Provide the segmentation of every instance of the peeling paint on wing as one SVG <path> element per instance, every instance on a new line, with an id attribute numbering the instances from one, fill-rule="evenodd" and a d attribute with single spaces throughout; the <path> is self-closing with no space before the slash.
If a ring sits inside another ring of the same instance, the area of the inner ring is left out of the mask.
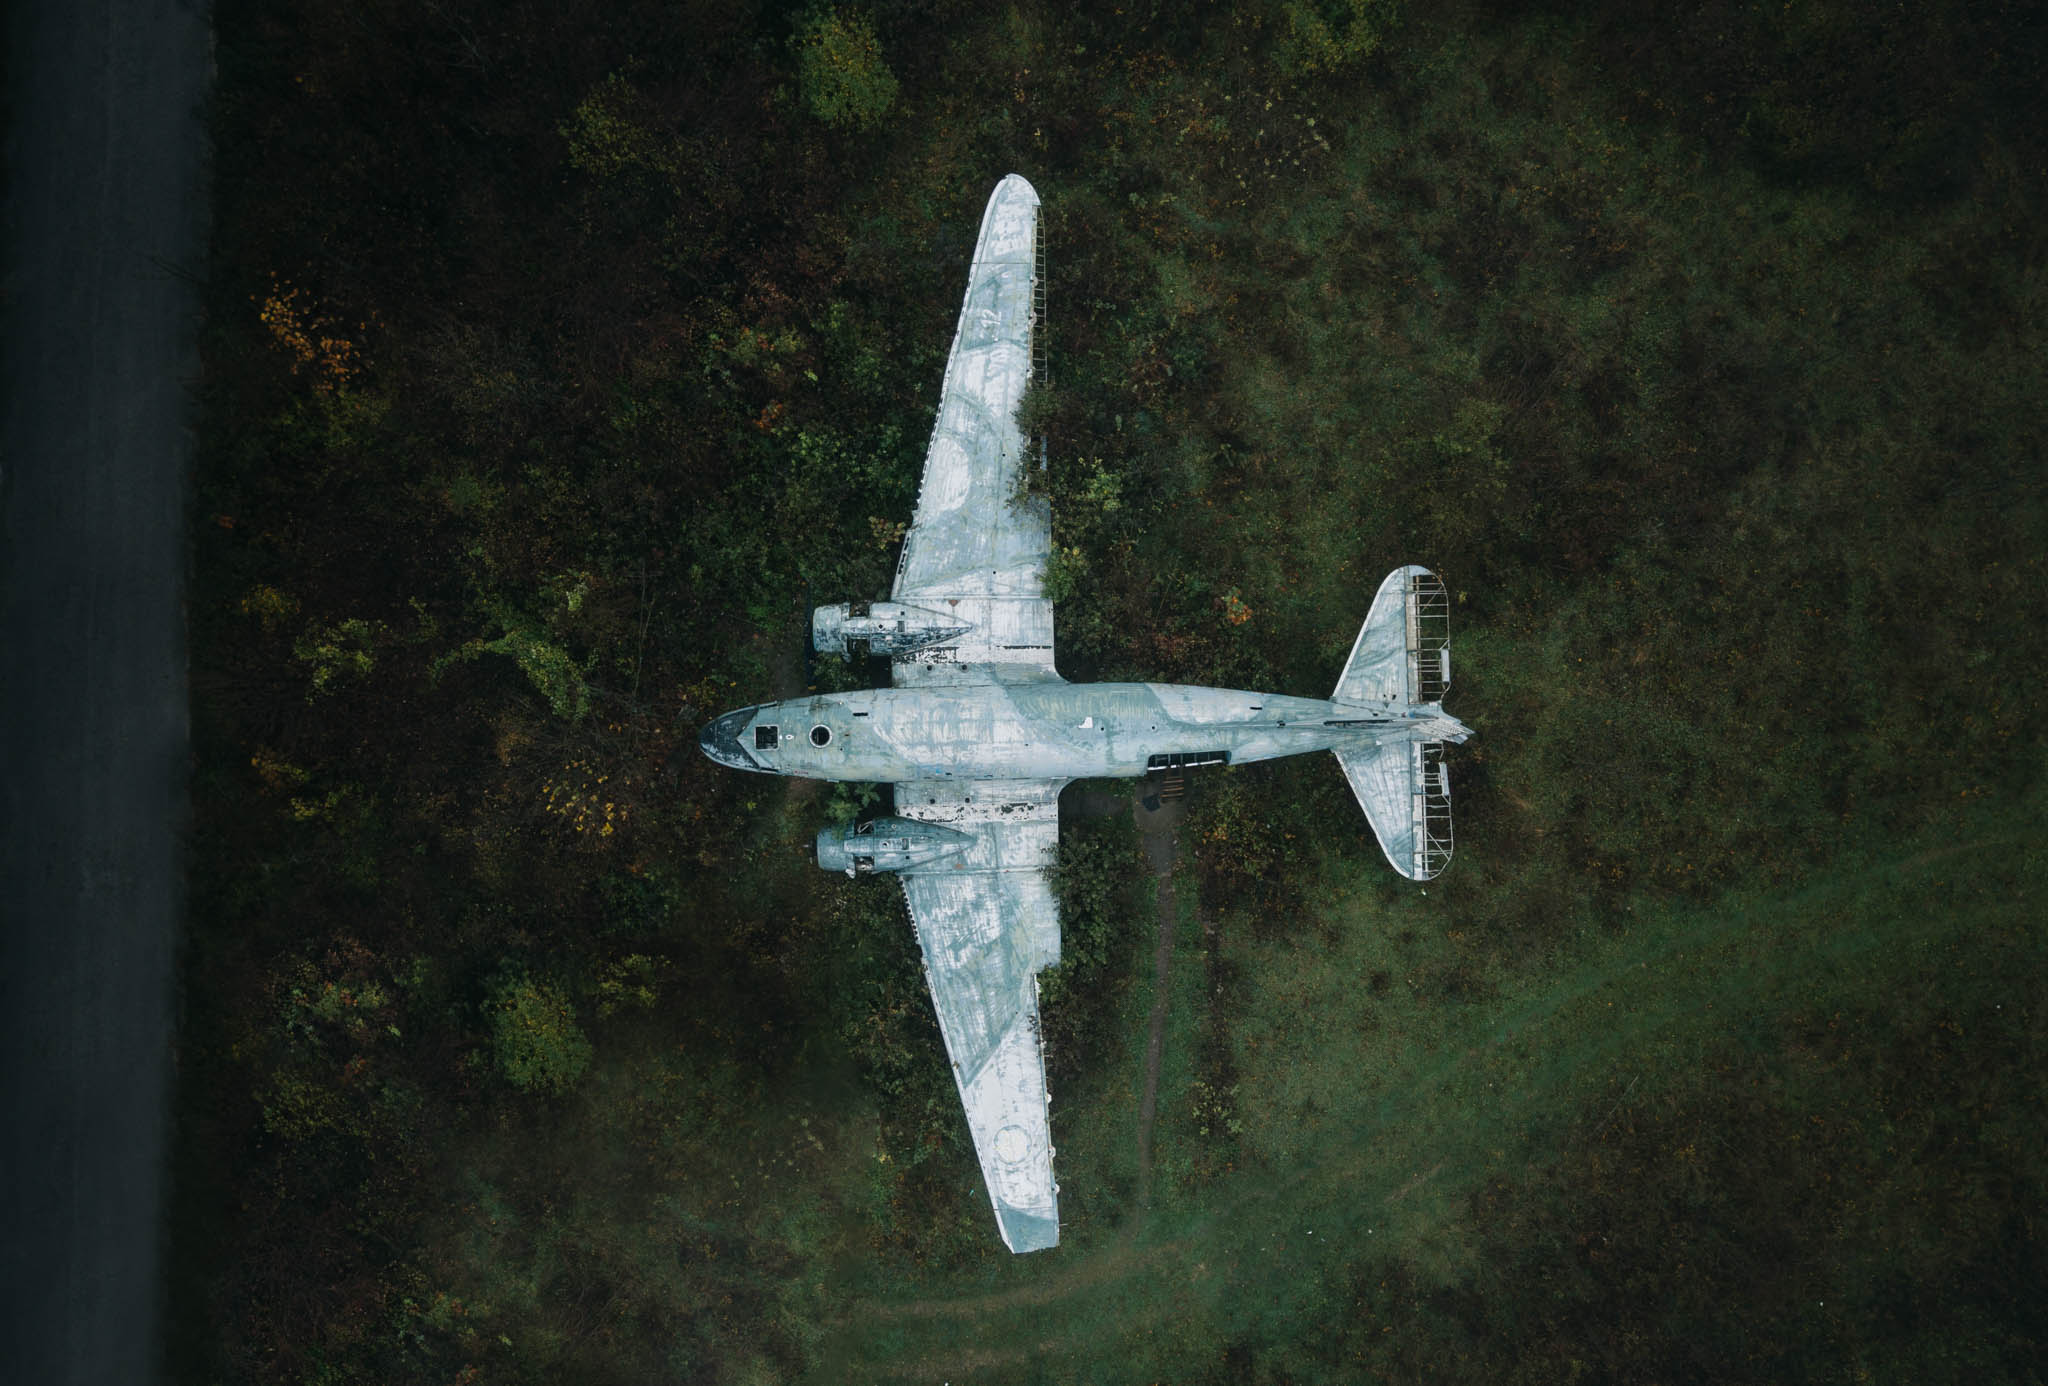
<path id="1" fill-rule="evenodd" d="M 1053 1177 L 1048 1095 L 1040 1046 L 1036 973 L 1059 959 L 1058 913 L 1047 870 L 1055 858 L 1058 839 L 1058 781 L 968 781 L 939 786 L 921 782 L 897 786 L 898 813 L 973 834 L 975 844 L 934 870 L 901 877 L 925 961 L 926 975 L 971 1134 L 1006 1243 L 1018 1251 L 1050 1246 L 1057 1241 L 1057 1199 Z M 1020 1246 L 1012 1232 L 1027 1225 L 1035 1246 Z"/>
<path id="2" fill-rule="evenodd" d="M 1040 497 L 1019 498 L 1018 469 L 1023 464 L 1024 441 L 1013 417 L 1030 377 L 1039 198 L 1027 180 L 1012 174 L 996 187 L 983 218 L 913 523 L 905 543 L 892 596 L 902 602 L 948 611 L 975 626 L 971 633 L 945 647 L 898 656 L 894 673 L 899 686 L 987 679 L 996 665 L 1004 678 L 1058 679 L 1053 669 L 1053 614 L 1042 588 L 1051 545 L 1049 505 Z"/>

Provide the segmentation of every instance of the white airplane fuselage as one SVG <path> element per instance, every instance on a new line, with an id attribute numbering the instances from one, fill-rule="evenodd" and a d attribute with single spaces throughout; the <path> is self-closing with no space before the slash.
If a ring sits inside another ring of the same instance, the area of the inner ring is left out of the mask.
<path id="1" fill-rule="evenodd" d="M 1437 705 L 1355 704 L 1234 690 L 1151 683 L 1074 684 L 1052 682 L 897 688 L 827 694 L 740 709 L 707 725 L 700 742 L 710 758 L 734 768 L 833 781 L 898 783 L 929 779 L 979 781 L 1136 777 L 1162 767 L 1161 757 L 1183 758 L 1180 763 L 1246 763 L 1315 751 L 1369 747 L 1380 742 L 1443 739 L 1465 731 Z"/>

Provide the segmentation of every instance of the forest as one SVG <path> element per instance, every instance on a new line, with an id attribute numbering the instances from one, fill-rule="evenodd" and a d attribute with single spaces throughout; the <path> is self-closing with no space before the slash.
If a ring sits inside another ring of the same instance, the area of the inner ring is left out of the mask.
<path id="1" fill-rule="evenodd" d="M 217 0 L 210 255 L 189 596 L 194 762 L 168 1296 L 173 1376 L 194 1383 L 977 1381 L 2041 1382 L 2048 1357 L 2048 991 L 2044 504 L 2048 18 L 2019 0 L 1539 5 L 1353 0 L 797 5 L 745 0 Z M 1325 695 L 1385 571 L 1424 562 L 1452 591 L 1455 862 L 1425 889 L 1392 874 L 1329 757 L 1196 772 L 1169 876 L 1148 866 L 1119 783 L 1070 789 L 1058 872 L 1065 959 L 1043 982 L 1063 1244 L 1015 1258 L 997 1240 L 896 883 L 818 872 L 807 849 L 819 827 L 885 806 L 875 789 L 734 775 L 698 754 L 696 729 L 723 710 L 874 677 L 804 647 L 812 605 L 885 596 L 912 508 L 981 205 L 1010 171 L 1042 194 L 1050 352 L 1030 422 L 1047 439 L 1061 672 Z M 1154 1002 L 1167 1016 L 1156 1123 L 1141 1169 L 1137 1110 Z"/>

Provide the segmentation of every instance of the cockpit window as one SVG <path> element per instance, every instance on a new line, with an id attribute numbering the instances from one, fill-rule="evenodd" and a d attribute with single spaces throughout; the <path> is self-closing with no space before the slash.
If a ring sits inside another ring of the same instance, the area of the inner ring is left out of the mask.
<path id="1" fill-rule="evenodd" d="M 755 749 L 760 750 L 772 750 L 777 748 L 778 742 L 778 727 L 774 725 L 760 725 L 755 728 Z"/>
<path id="2" fill-rule="evenodd" d="M 809 734 L 811 745 L 818 747 L 823 747 L 829 744 L 832 738 L 831 730 L 826 726 L 821 724 L 812 726 Z"/>

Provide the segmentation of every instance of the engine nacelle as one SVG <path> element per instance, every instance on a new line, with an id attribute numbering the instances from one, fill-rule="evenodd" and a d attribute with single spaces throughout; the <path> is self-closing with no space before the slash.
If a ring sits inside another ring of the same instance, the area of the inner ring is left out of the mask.
<path id="1" fill-rule="evenodd" d="M 814 608 L 812 630 L 814 648 L 821 653 L 845 654 L 850 641 L 866 641 L 871 654 L 884 655 L 910 652 L 957 638 L 973 628 L 971 623 L 954 616 L 894 602 L 855 602 Z"/>
<path id="2" fill-rule="evenodd" d="M 973 836 L 937 824 L 886 816 L 868 822 L 824 829 L 816 836 L 816 862 L 821 869 L 842 871 L 849 876 L 920 868 L 966 849 L 974 842 Z"/>

